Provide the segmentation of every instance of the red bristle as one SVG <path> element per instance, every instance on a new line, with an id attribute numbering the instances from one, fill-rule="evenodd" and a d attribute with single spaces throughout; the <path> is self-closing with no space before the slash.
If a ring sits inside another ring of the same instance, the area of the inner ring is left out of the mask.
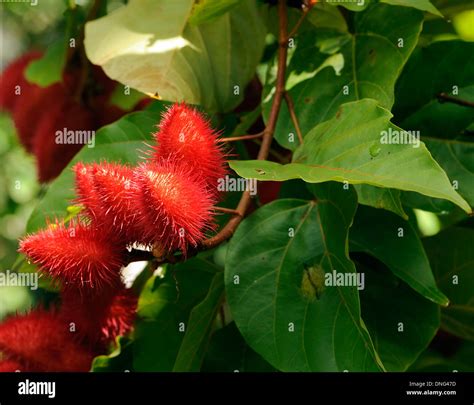
<path id="1" fill-rule="evenodd" d="M 93 226 L 88 226 L 78 222 L 67 227 L 60 223 L 53 224 L 46 229 L 26 237 L 20 243 L 20 251 L 24 253 L 35 263 L 40 265 L 41 270 L 53 278 L 62 282 L 64 286 L 75 287 L 87 287 L 100 289 L 107 286 L 116 285 L 120 282 L 120 269 L 125 263 L 125 246 L 113 232 L 108 233 Z"/>
<path id="2" fill-rule="evenodd" d="M 135 170 L 136 192 L 136 203 L 138 211 L 139 227 L 143 233 L 143 241 L 150 245 L 154 245 L 164 252 L 170 252 L 179 249 L 185 253 L 189 245 L 196 246 L 205 236 L 205 232 L 212 227 L 212 209 L 214 200 L 211 194 L 200 177 L 195 175 L 188 166 L 179 161 L 168 159 L 155 163 L 142 165 Z"/>
<path id="3" fill-rule="evenodd" d="M 85 349 L 74 340 L 73 335 L 69 332 L 68 325 L 61 320 L 55 312 L 38 309 L 24 315 L 12 316 L 0 324 L 0 352 L 4 353 L 7 358 L 22 365 L 21 371 L 38 372 L 63 371 L 88 371 L 93 357 L 93 353 Z M 14 364 L 10 362 L 10 366 Z"/>
<path id="4" fill-rule="evenodd" d="M 5 360 L 0 360 L 0 372 L 11 372 L 24 371 L 24 366 L 18 362 L 14 360 L 8 359 L 3 359 Z"/>
<path id="5" fill-rule="evenodd" d="M 218 141 L 219 134 L 211 127 L 210 123 L 203 114 L 184 104 L 175 104 L 165 112 L 159 125 L 159 130 L 155 135 L 157 144 L 154 148 L 154 156 L 156 161 L 170 158 L 182 160 L 198 175 L 204 180 L 208 189 L 213 195 L 218 196 L 218 180 L 224 177 L 226 173 L 225 153 Z"/>
<path id="6" fill-rule="evenodd" d="M 94 175 L 93 175 L 95 190 L 100 201 L 102 209 L 101 217 L 97 219 L 99 225 L 109 227 L 120 234 L 129 242 L 134 242 L 137 240 L 136 229 L 136 223 L 137 213 L 134 199 L 136 186 L 133 177 L 133 169 L 127 166 L 113 163 L 104 162 L 95 166 Z"/>
<path id="7" fill-rule="evenodd" d="M 94 173 L 97 165 L 92 164 L 85 164 L 80 162 L 73 166 L 72 170 L 74 171 L 75 177 L 75 184 L 76 198 L 73 202 L 84 206 L 87 215 L 96 222 L 103 214 L 103 212 L 99 197 L 95 189 L 94 180 Z"/>

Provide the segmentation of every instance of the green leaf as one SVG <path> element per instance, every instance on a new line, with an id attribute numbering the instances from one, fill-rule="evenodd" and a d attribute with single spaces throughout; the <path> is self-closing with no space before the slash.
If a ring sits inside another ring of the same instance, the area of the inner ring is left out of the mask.
<path id="1" fill-rule="evenodd" d="M 211 21 L 216 18 L 226 13 L 237 5 L 241 0 L 222 0 L 218 1 L 212 0 L 201 0 L 194 3 L 189 21 L 189 23 L 194 24 L 200 24 Z"/>
<path id="2" fill-rule="evenodd" d="M 340 104 L 365 98 L 372 98 L 377 100 L 381 106 L 390 109 L 394 102 L 394 86 L 401 70 L 415 46 L 421 29 L 423 18 L 423 13 L 412 8 L 376 4 L 369 7 L 364 11 L 354 15 L 354 31 L 342 45 L 339 51 L 344 60 L 344 67 L 339 76 L 330 65 L 321 70 L 313 77 L 299 83 L 290 89 L 289 93 L 294 102 L 296 114 L 304 137 L 316 125 L 333 117 Z M 294 151 L 298 145 L 298 140 L 294 135 L 296 131 L 290 118 L 287 106 L 283 103 L 274 138 L 284 147 Z M 267 92 L 264 96 L 263 113 L 267 121 L 271 106 L 270 88 L 267 88 Z M 294 58 L 300 51 L 296 47 Z M 318 51 L 316 46 L 313 53 Z"/>
<path id="3" fill-rule="evenodd" d="M 230 11 L 208 23 L 197 25 L 190 25 L 189 20 L 194 2 L 190 0 L 169 1 L 163 0 L 130 0 L 127 5 L 104 17 L 87 23 L 85 31 L 85 46 L 88 57 L 93 63 L 101 66 L 109 77 L 140 91 L 151 94 L 158 94 L 162 99 L 174 101 L 184 100 L 189 103 L 202 105 L 209 111 L 229 111 L 242 101 L 245 87 L 254 74 L 264 48 L 265 26 L 255 1 L 249 0 L 242 1 Z"/>
<path id="4" fill-rule="evenodd" d="M 120 336 L 116 340 L 117 345 L 114 351 L 108 355 L 101 355 L 94 358 L 91 370 L 93 372 L 117 372 L 132 371 L 133 353 L 131 348 L 133 343 L 131 339 Z"/>
<path id="5" fill-rule="evenodd" d="M 422 11 L 426 11 L 438 16 L 443 17 L 442 13 L 428 0 L 379 0 L 383 3 L 399 6 L 412 7 L 418 9 Z"/>
<path id="6" fill-rule="evenodd" d="M 151 136 L 160 117 L 160 113 L 138 112 L 124 116 L 119 120 L 98 130 L 96 134 L 95 144 L 93 148 L 84 147 L 62 172 L 59 177 L 54 180 L 48 188 L 46 193 L 34 210 L 28 221 L 27 232 L 33 232 L 45 226 L 46 218 L 63 217 L 67 215 L 67 209 L 75 197 L 74 188 L 74 177 L 71 167 L 78 162 L 99 162 L 103 160 L 134 164 L 139 160 L 140 151 L 145 149 L 144 141 L 151 141 Z"/>
<path id="7" fill-rule="evenodd" d="M 230 161 L 230 167 L 243 177 L 264 180 L 282 181 L 298 178 L 310 183 L 317 183 L 329 181 L 348 182 L 354 184 L 364 183 L 376 186 L 412 191 L 438 198 L 443 198 L 453 202 L 469 213 L 471 209 L 465 200 L 453 189 L 446 174 L 432 157 L 422 142 L 416 147 L 416 139 L 410 137 L 402 144 L 383 143 L 382 135 L 402 130 L 390 123 L 391 113 L 377 105 L 375 100 L 365 99 L 360 101 L 342 105 L 334 118 L 317 126 L 306 136 L 304 144 L 296 151 L 293 158 L 294 162 L 305 162 L 283 165 L 267 161 Z"/>
<path id="8" fill-rule="evenodd" d="M 383 369 L 375 351 L 369 335 L 361 319 L 358 292 L 355 286 L 325 286 L 324 274 L 336 270 L 341 273 L 355 274 L 355 267 L 348 257 L 347 234 L 357 204 L 355 192 L 334 183 L 328 183 L 317 188 L 317 201 L 311 201 L 292 199 L 278 200 L 260 208 L 242 222 L 230 242 L 225 272 L 226 291 L 230 308 L 235 321 L 246 342 L 269 363 L 281 371 L 375 371 Z"/>
<path id="9" fill-rule="evenodd" d="M 192 335 L 201 330 L 204 325 L 199 322 L 199 317 L 210 301 L 204 303 L 216 274 L 207 269 L 213 264 L 197 257 L 182 263 L 168 268 L 163 279 L 156 277 L 151 278 L 145 286 L 140 296 L 137 313 L 138 317 L 135 328 L 133 350 L 135 371 L 172 371 L 183 344 L 186 343 L 181 356 L 184 356 L 185 352 L 201 356 L 199 344 L 204 341 L 199 335 L 200 342 L 189 342 L 189 338 L 185 339 L 190 326 Z M 191 367 L 197 366 L 197 360 L 180 358 L 182 367 L 186 360 L 192 360 Z M 210 294 L 209 300 L 214 297 L 215 289 Z M 193 311 L 194 316 L 191 324 L 190 316 Z M 197 309 L 193 310 L 197 305 L 201 305 Z"/>
<path id="10" fill-rule="evenodd" d="M 201 371 L 208 372 L 272 372 L 277 371 L 259 355 L 248 346 L 236 326 L 233 322 L 214 333 L 209 344 Z"/>
<path id="11" fill-rule="evenodd" d="M 187 325 L 186 332 L 183 340 L 172 371 L 199 371 L 210 336 L 213 324 L 218 310 L 224 296 L 224 280 L 223 273 L 221 272 L 215 274 L 210 286 L 208 293 L 204 300 L 192 309 Z"/>
<path id="12" fill-rule="evenodd" d="M 356 0 L 358 1 L 350 0 L 326 0 L 326 3 L 331 5 L 334 6 L 341 6 L 348 9 L 349 10 L 357 12 L 362 11 L 369 5 L 369 1 L 367 0 Z"/>
<path id="13" fill-rule="evenodd" d="M 359 203 L 365 205 L 390 211 L 398 215 L 404 219 L 409 219 L 403 208 L 401 201 L 401 192 L 398 190 L 387 188 L 374 187 L 363 184 L 359 184 L 354 186 L 357 192 Z"/>
<path id="14" fill-rule="evenodd" d="M 109 103 L 122 109 L 123 110 L 128 111 L 135 107 L 138 102 L 145 98 L 144 94 L 133 89 L 128 90 L 122 85 L 117 85 L 114 90 L 110 97 Z"/>
<path id="15" fill-rule="evenodd" d="M 360 294 L 362 313 L 363 318 L 373 339 L 375 347 L 387 371 L 404 371 L 413 363 L 434 337 L 439 327 L 440 320 L 439 309 L 436 305 L 422 298 L 405 284 L 383 269 L 374 269 L 358 266 L 358 272 L 364 271 L 365 277 L 365 287 Z"/>
<path id="16" fill-rule="evenodd" d="M 474 43 L 470 43 L 456 40 L 435 42 L 425 48 L 420 48 L 414 52 L 403 71 L 396 88 L 396 103 L 393 109 L 396 122 L 405 129 L 419 130 L 422 136 L 449 138 L 453 138 L 474 121 L 474 109 L 450 103 L 440 103 L 437 98 L 437 94 L 444 92 L 454 97 L 474 101 Z M 453 77 L 453 69 L 457 70 Z"/>
<path id="17" fill-rule="evenodd" d="M 425 143 L 432 155 L 448 175 L 452 182 L 456 182 L 456 188 L 459 194 L 464 197 L 471 206 L 474 206 L 474 152 L 474 143 L 470 142 L 465 142 L 457 140 L 449 140 L 430 138 L 425 138 Z"/>
<path id="18" fill-rule="evenodd" d="M 424 239 L 424 244 L 436 278 L 438 285 L 450 300 L 451 304 L 441 312 L 441 318 L 442 328 L 455 335 L 467 339 L 474 340 L 474 274 L 473 270 L 474 258 L 474 230 L 460 227 L 451 227 L 432 237 Z"/>
<path id="19" fill-rule="evenodd" d="M 429 262 L 417 233 L 410 223 L 389 212 L 368 208 L 360 206 L 358 210 L 354 223 L 350 231 L 350 252 L 365 252 L 375 257 L 386 265 L 394 274 L 427 299 L 444 306 L 448 305 L 449 300 L 437 287 Z M 383 226 L 374 226 L 374 224 L 383 224 Z"/>
<path id="20" fill-rule="evenodd" d="M 46 87 L 57 82 L 62 82 L 62 72 L 65 64 L 67 47 L 64 40 L 60 40 L 48 47 L 45 54 L 41 58 L 30 63 L 25 71 L 25 76 L 28 81 L 42 87 Z"/>
<path id="21" fill-rule="evenodd" d="M 344 18 L 338 8 L 332 7 L 326 2 L 320 2 L 313 6 L 306 17 L 316 28 L 321 29 L 334 29 L 343 32 L 347 32 L 347 24 Z"/>

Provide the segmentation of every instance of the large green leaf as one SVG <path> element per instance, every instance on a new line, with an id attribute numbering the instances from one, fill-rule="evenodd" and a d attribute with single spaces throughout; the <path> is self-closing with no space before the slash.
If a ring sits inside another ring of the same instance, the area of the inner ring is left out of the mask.
<path id="1" fill-rule="evenodd" d="M 474 340 L 474 252 L 474 230 L 465 228 L 455 227 L 449 228 L 437 235 L 424 240 L 424 244 L 439 286 L 448 297 L 451 303 L 447 308 L 443 308 L 441 315 L 442 328 L 453 334 L 467 339 Z"/>
<path id="2" fill-rule="evenodd" d="M 255 69 L 263 52 L 265 32 L 265 26 L 255 1 L 245 0 L 225 14 L 207 23 L 196 25 L 188 24 L 193 5 L 193 0 L 130 0 L 127 5 L 104 17 L 87 23 L 86 28 L 85 46 L 88 57 L 95 64 L 102 66 L 108 76 L 142 92 L 157 94 L 163 99 L 173 101 L 184 100 L 189 103 L 202 104 L 209 111 L 227 111 L 239 104 L 242 99 L 245 86 L 255 73 Z"/>
<path id="3" fill-rule="evenodd" d="M 208 372 L 269 372 L 277 371 L 259 355 L 248 346 L 237 328 L 234 322 L 217 331 L 213 335 L 207 349 L 206 354 L 201 371 Z"/>
<path id="4" fill-rule="evenodd" d="M 249 345 L 273 366 L 282 371 L 375 371 L 383 368 L 378 358 L 369 335 L 361 318 L 357 286 L 326 286 L 324 273 L 330 274 L 334 270 L 343 274 L 355 274 L 355 267 L 348 257 L 347 236 L 357 204 L 355 190 L 345 190 L 334 182 L 317 187 L 317 200 L 312 201 L 292 199 L 278 200 L 262 207 L 242 222 L 230 242 L 225 271 L 225 280 L 229 306 L 237 326 Z"/>
<path id="5" fill-rule="evenodd" d="M 151 136 L 160 117 L 160 113 L 139 112 L 130 114 L 111 124 L 100 129 L 96 134 L 95 144 L 93 148 L 84 147 L 51 185 L 33 212 L 27 224 L 27 231 L 32 232 L 44 226 L 47 218 L 64 217 L 67 212 L 67 208 L 75 197 L 74 188 L 74 177 L 71 167 L 78 162 L 98 162 L 104 160 L 125 163 L 135 164 L 145 148 L 144 141 L 151 141 Z"/>
<path id="6" fill-rule="evenodd" d="M 209 341 L 211 330 L 219 307 L 222 303 L 224 295 L 224 277 L 223 272 L 217 272 L 212 281 L 207 295 L 202 302 L 197 305 L 191 312 L 187 326 L 187 330 L 179 350 L 173 369 L 173 371 L 199 371 L 207 345 Z"/>
<path id="7" fill-rule="evenodd" d="M 342 105 L 334 118 L 317 126 L 306 136 L 304 144 L 295 152 L 292 164 L 283 165 L 266 161 L 230 161 L 231 166 L 241 177 L 280 181 L 299 178 L 311 183 L 318 183 L 332 180 L 357 184 L 362 183 L 378 186 L 418 192 L 426 195 L 451 201 L 458 205 L 467 212 L 471 212 L 469 205 L 453 188 L 446 174 L 431 156 L 422 141 L 417 148 L 416 143 L 393 144 L 383 143 L 382 134 L 386 131 L 403 131 L 390 123 L 391 113 L 377 105 L 375 100 L 365 99 L 360 101 Z"/>
<path id="8" fill-rule="evenodd" d="M 450 103 L 440 103 L 437 98 L 437 94 L 444 92 L 454 97 L 474 101 L 474 43 L 470 43 L 457 40 L 435 42 L 427 47 L 416 50 L 410 58 L 400 77 L 396 87 L 396 103 L 393 110 L 396 121 L 404 128 L 408 130 L 419 130 L 422 136 L 449 138 L 453 138 L 474 121 L 474 109 Z M 453 69 L 457 71 L 453 76 Z"/>
<path id="9" fill-rule="evenodd" d="M 394 101 L 394 86 L 401 70 L 416 44 L 422 25 L 423 13 L 411 8 L 377 4 L 370 7 L 354 16 L 354 31 L 339 50 L 344 60 L 344 67 L 338 76 L 331 66 L 322 69 L 315 75 L 291 88 L 289 92 L 294 102 L 297 117 L 304 137 L 315 125 L 334 117 L 340 104 L 364 98 L 372 98 L 377 100 L 381 106 L 390 109 Z M 275 138 L 283 146 L 294 151 L 298 145 L 298 138 L 289 135 L 296 133 L 286 105 L 283 105 L 278 121 Z M 264 94 L 264 118 L 268 119 L 272 99 Z M 298 57 L 299 50 L 297 46 L 294 57 Z M 318 53 L 318 46 L 315 46 L 313 53 Z M 268 86 L 267 91 L 272 91 Z"/>
<path id="10" fill-rule="evenodd" d="M 370 254 L 380 260 L 396 275 L 424 297 L 438 304 L 446 306 L 450 300 L 438 289 L 422 244 L 416 232 L 408 221 L 404 221 L 394 214 L 380 210 L 367 208 L 362 206 L 358 209 L 354 223 L 350 231 L 350 250 L 356 252 L 364 252 Z M 373 224 L 381 224 L 376 226 Z"/>
<path id="11" fill-rule="evenodd" d="M 362 312 L 362 316 L 373 339 L 375 347 L 387 371 L 404 371 L 415 361 L 418 356 L 428 345 L 435 335 L 439 327 L 440 320 L 439 309 L 436 305 L 426 300 L 384 269 L 374 269 L 357 265 L 357 271 L 365 273 L 366 285 L 360 295 Z"/>
<path id="12" fill-rule="evenodd" d="M 207 343 L 210 331 L 211 313 L 215 313 L 215 308 L 210 304 L 216 302 L 216 296 L 220 295 L 219 278 L 215 271 L 209 271 L 213 266 L 211 262 L 200 258 L 194 258 L 183 263 L 168 268 L 164 278 L 154 277 L 148 280 L 140 296 L 137 313 L 138 317 L 135 330 L 133 347 L 135 371 L 171 371 L 176 368 L 182 370 L 192 370 L 199 369 L 203 354 L 203 345 Z"/>

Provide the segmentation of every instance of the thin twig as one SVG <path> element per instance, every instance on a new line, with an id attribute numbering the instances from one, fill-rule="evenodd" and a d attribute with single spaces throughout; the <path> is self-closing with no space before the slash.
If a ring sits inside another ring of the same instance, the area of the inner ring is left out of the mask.
<path id="1" fill-rule="evenodd" d="M 304 20 L 308 14 L 312 7 L 312 5 L 308 6 L 306 6 L 303 10 L 303 12 L 297 22 L 288 35 L 288 39 L 293 37 L 296 33 L 300 27 Z"/>
<path id="2" fill-rule="evenodd" d="M 219 141 L 224 143 L 226 142 L 230 142 L 248 140 L 255 139 L 263 137 L 264 133 L 263 131 L 261 132 L 256 134 L 239 136 L 234 137 L 220 138 Z"/>
<path id="3" fill-rule="evenodd" d="M 442 102 L 448 102 L 467 107 L 474 108 L 474 102 L 462 99 L 457 98 L 449 95 L 446 93 L 439 93 L 437 96 L 439 101 Z"/>
<path id="4" fill-rule="evenodd" d="M 238 211 L 235 209 L 226 208 L 224 207 L 214 206 L 214 210 L 220 212 L 228 214 L 236 215 L 240 215 Z"/>
<path id="5" fill-rule="evenodd" d="M 285 91 L 284 96 L 290 115 L 292 121 L 296 131 L 300 144 L 303 144 L 303 138 L 302 134 L 297 117 L 296 117 L 294 105 L 293 101 L 290 95 L 287 91 Z"/>

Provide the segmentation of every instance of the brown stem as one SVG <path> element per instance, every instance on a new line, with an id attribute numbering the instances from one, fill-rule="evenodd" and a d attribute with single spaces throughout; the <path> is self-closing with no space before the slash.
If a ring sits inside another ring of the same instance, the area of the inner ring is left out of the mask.
<path id="1" fill-rule="evenodd" d="M 248 140 L 254 139 L 261 138 L 264 134 L 263 130 L 262 132 L 256 134 L 239 136 L 234 137 L 230 137 L 224 138 L 219 139 L 219 142 L 224 142 L 222 143 L 229 142 Z"/>
<path id="2" fill-rule="evenodd" d="M 296 130 L 297 136 L 301 145 L 302 144 L 304 143 L 302 134 L 297 117 L 295 113 L 295 110 L 293 101 L 290 95 L 287 91 L 285 91 L 284 96 L 290 115 L 291 119 Z"/>
<path id="3" fill-rule="evenodd" d="M 279 18 L 279 42 L 276 90 L 271 109 L 267 125 L 263 132 L 262 143 L 257 158 L 259 160 L 266 160 L 269 154 L 270 149 L 282 101 L 285 91 L 285 77 L 288 45 L 287 26 L 287 12 L 285 0 L 279 0 L 278 6 Z M 238 214 L 230 219 L 224 227 L 215 235 L 202 243 L 203 249 L 209 249 L 214 247 L 231 237 L 244 217 L 245 213 L 250 205 L 251 200 L 250 191 L 244 191 L 236 209 Z"/>
<path id="4" fill-rule="evenodd" d="M 439 93 L 437 96 L 439 101 L 442 102 L 448 102 L 467 107 L 474 108 L 474 102 L 462 99 L 457 98 L 449 95 L 448 94 L 443 92 L 444 93 Z"/>

